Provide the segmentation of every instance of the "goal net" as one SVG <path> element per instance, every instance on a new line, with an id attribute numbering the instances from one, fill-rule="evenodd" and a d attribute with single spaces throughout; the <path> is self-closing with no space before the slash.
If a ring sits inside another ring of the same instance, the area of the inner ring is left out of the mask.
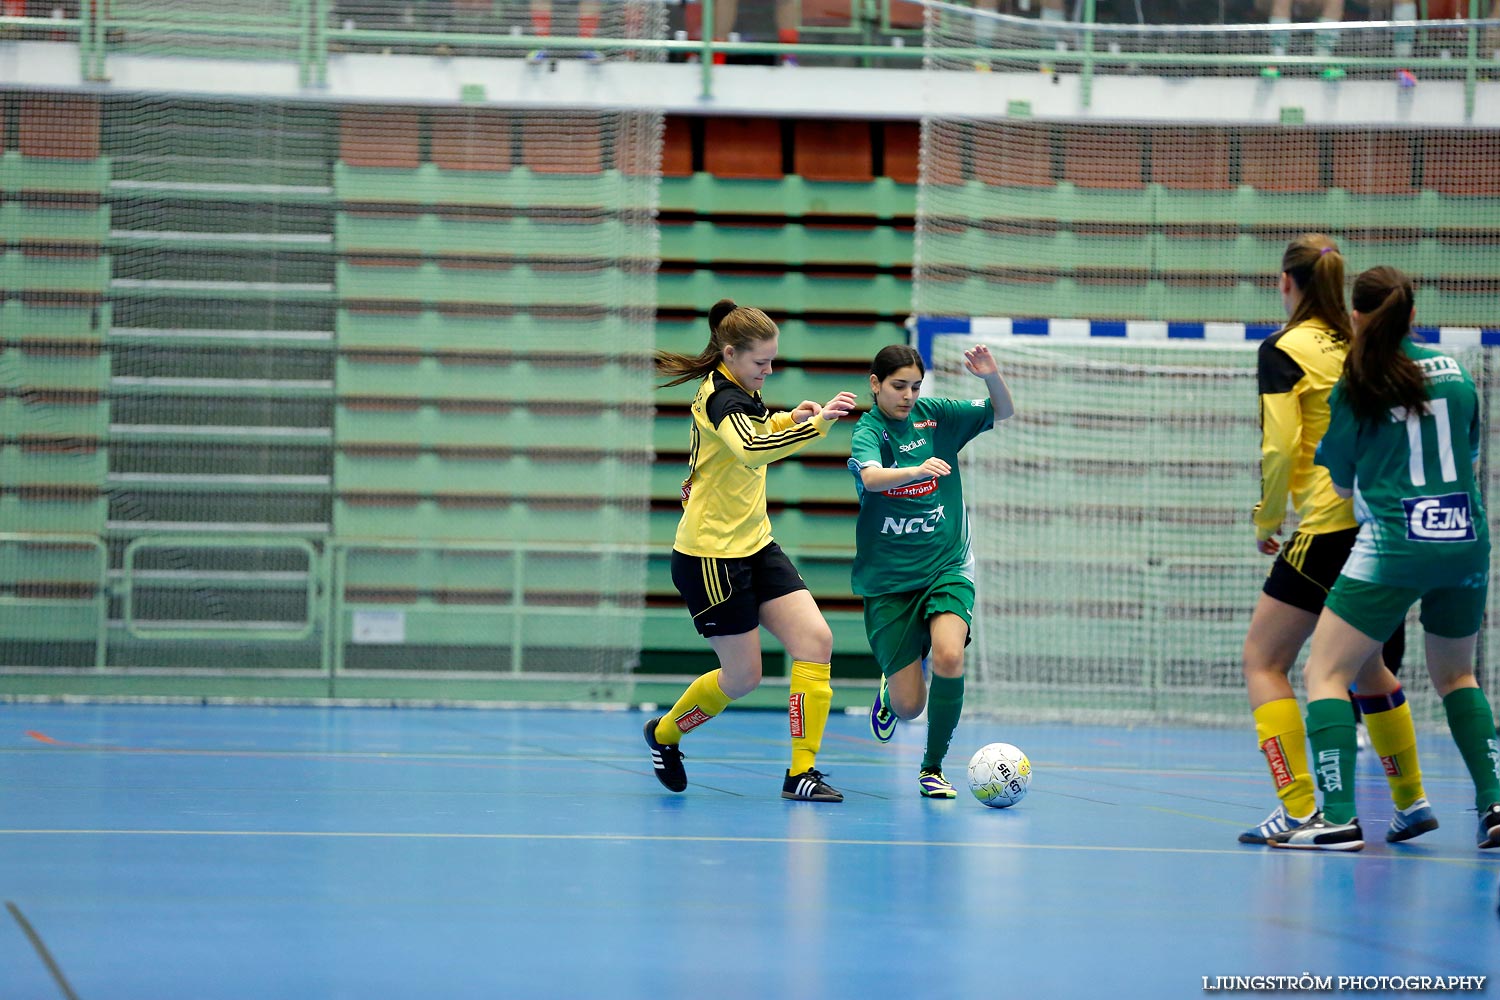
<path id="1" fill-rule="evenodd" d="M 976 383 L 963 369 L 962 350 L 978 341 L 991 345 L 1017 401 L 1017 415 L 966 447 L 962 465 L 979 569 L 973 688 L 981 710 L 1035 717 L 1243 722 L 1246 710 L 1239 651 L 1270 560 L 1255 551 L 1248 513 L 1258 493 L 1259 460 L 1254 343 L 1122 343 L 1116 338 L 1019 335 L 983 332 L 934 337 L 931 393 L 946 396 L 972 396 Z M 1417 715 L 1440 719 L 1443 712 L 1424 675 L 1421 633 L 1413 618 L 1403 673 Z M 1461 347 L 1453 351 L 1479 382 L 1486 407 L 1495 383 L 1486 349 Z M 1480 661 L 1494 663 L 1495 641 L 1486 637 Z"/>

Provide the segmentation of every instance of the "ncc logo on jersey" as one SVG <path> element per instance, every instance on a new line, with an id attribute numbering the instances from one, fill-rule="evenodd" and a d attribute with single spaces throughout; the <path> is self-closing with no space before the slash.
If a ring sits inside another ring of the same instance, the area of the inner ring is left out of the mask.
<path id="1" fill-rule="evenodd" d="M 1473 541 L 1476 537 L 1468 495 L 1464 492 L 1434 497 L 1406 498 L 1402 501 L 1406 512 L 1408 528 L 1407 539 L 1417 541 L 1439 541 L 1450 542 Z"/>
<path id="2" fill-rule="evenodd" d="M 885 517 L 880 534 L 908 535 L 935 532 L 939 523 L 945 520 L 945 505 L 940 505 L 920 515 L 908 517 Z"/>

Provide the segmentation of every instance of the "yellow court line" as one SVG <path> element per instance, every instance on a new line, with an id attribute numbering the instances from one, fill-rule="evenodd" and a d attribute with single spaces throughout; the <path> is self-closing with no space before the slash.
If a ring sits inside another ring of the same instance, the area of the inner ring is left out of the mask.
<path id="1" fill-rule="evenodd" d="M 995 841 L 946 841 L 833 838 L 602 834 L 482 833 L 391 831 L 296 831 L 72 828 L 0 828 L 0 836 L 117 836 L 302 838 L 349 839 L 598 842 L 643 843 L 781 844 L 790 845 L 896 847 L 963 849 L 1007 849 L 1043 851 L 1224 856 L 1263 859 L 1268 851 L 1239 848 L 1183 848 L 1116 845 L 1066 845 Z M 1477 868 L 1489 867 L 1488 859 L 1437 858 L 1422 854 L 1379 854 L 1382 859 L 1454 863 Z M 1277 855 L 1302 856 L 1315 852 L 1295 851 L 1273 851 Z M 1360 856 L 1355 852 L 1328 852 L 1348 856 Z"/>

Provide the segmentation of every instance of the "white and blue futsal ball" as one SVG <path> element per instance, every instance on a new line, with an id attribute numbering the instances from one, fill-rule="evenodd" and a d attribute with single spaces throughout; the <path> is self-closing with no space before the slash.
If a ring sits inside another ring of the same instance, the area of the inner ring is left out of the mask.
<path id="1" fill-rule="evenodd" d="M 982 747 L 972 757 L 968 766 L 968 778 L 973 795 L 984 805 L 995 808 L 1006 808 L 1019 802 L 1028 792 L 1032 772 L 1031 763 L 1025 753 L 1012 744 L 997 742 Z"/>

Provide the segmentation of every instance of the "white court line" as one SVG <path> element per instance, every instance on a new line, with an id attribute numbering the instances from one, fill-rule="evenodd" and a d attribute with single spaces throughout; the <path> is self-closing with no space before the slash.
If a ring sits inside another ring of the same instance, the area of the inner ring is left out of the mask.
<path id="1" fill-rule="evenodd" d="M 999 841 L 944 841 L 835 838 L 672 835 L 406 832 L 394 831 L 299 831 L 47 828 L 0 828 L 0 836 L 115 836 L 287 838 L 372 840 L 376 839 L 405 840 L 537 841 L 576 842 L 750 844 L 891 847 L 908 847 L 938 849 L 1007 849 L 1080 853 L 1202 855 L 1264 859 L 1267 850 L 1220 848 L 1184 848 L 1108 845 L 1065 845 Z M 1400 852 L 1362 855 L 1367 858 L 1421 862 L 1455 863 L 1474 868 L 1490 868 L 1485 859 L 1446 858 Z M 1277 855 L 1308 856 L 1309 851 L 1275 851 Z M 1345 857 L 1361 857 L 1358 852 L 1323 852 Z"/>

